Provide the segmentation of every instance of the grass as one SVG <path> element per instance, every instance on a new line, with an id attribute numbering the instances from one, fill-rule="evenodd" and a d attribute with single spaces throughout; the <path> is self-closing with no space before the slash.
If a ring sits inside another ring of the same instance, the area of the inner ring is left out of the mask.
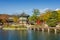
<path id="1" fill-rule="evenodd" d="M 6 26 L 6 24 L 3 28 L 3 30 L 27 30 L 27 27 L 25 26 L 19 25 L 21 26 L 10 26 L 12 25 Z"/>
<path id="2" fill-rule="evenodd" d="M 4 25 L 4 28 L 27 28 L 27 27 L 23 25 L 16 26 L 8 25 L 10 26 Z"/>

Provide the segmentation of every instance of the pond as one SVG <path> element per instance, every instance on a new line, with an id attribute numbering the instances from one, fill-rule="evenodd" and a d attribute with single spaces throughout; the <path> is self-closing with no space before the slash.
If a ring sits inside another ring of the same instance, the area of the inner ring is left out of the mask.
<path id="1" fill-rule="evenodd" d="M 55 34 L 53 33 L 44 32 L 38 31 L 27 30 L 23 31 L 17 30 L 0 30 L 0 40 L 60 40 L 60 33 Z"/>

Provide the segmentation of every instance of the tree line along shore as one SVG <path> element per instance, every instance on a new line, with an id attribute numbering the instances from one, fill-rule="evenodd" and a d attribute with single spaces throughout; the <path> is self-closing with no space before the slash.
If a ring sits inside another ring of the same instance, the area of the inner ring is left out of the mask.
<path id="1" fill-rule="evenodd" d="M 15 26 L 21 27 L 22 26 L 23 27 L 27 25 L 34 25 L 38 25 L 42 27 L 45 25 L 49 27 L 60 27 L 60 10 L 46 10 L 46 11 L 41 13 L 39 9 L 34 9 L 32 13 L 32 15 L 27 14 L 24 12 L 23 12 L 19 14 L 10 15 L 6 14 L 0 14 L 0 26 L 8 27 L 14 28 Z M 13 25 L 13 26 L 12 27 L 12 25 Z M 18 26 L 18 25 L 19 25 L 20 26 Z M 37 27 L 38 26 L 36 26 L 36 27 Z M 2 28 L 3 28 L 4 27 L 2 27 Z M 17 28 L 18 27 L 16 27 L 16 28 Z"/>

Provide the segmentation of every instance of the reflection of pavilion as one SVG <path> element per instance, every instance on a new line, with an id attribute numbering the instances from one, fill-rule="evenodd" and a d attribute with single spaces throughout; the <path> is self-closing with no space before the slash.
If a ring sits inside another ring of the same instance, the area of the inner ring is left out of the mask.
<path id="1" fill-rule="evenodd" d="M 19 15 L 19 23 L 22 25 L 24 25 L 28 24 L 28 19 L 29 15 L 28 15 L 23 12 L 23 13 Z"/>

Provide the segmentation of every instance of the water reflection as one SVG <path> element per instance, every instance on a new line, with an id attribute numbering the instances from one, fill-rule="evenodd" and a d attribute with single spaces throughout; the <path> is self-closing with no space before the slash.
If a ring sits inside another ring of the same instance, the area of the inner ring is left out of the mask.
<path id="1" fill-rule="evenodd" d="M 15 30 L 16 31 L 8 31 L 9 36 L 8 34 L 8 40 L 20 40 L 19 31 Z"/>
<path id="2" fill-rule="evenodd" d="M 48 34 L 47 32 L 33 31 L 31 30 L 24 31 L 14 30 L 0 30 L 0 40 L 60 40 L 60 34 L 58 32 L 57 34 L 51 33 Z"/>
<path id="3" fill-rule="evenodd" d="M 7 35 L 8 31 L 0 30 L 0 40 L 8 40 L 8 33 Z"/>

